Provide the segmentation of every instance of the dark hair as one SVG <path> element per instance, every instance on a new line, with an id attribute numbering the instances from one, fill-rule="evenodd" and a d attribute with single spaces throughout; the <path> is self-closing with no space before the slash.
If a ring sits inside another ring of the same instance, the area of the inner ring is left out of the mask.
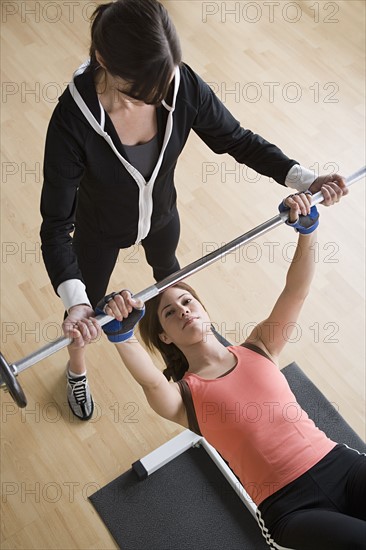
<path id="1" fill-rule="evenodd" d="M 92 16 L 90 56 L 90 71 L 98 68 L 99 64 L 96 58 L 96 52 L 98 51 L 108 72 L 127 81 L 130 85 L 127 95 L 149 104 L 159 104 L 167 95 L 174 68 L 181 63 L 182 57 L 179 39 L 175 28 L 165 7 L 158 0 L 115 0 L 117 1 L 98 6 Z"/>
<path id="2" fill-rule="evenodd" d="M 158 310 L 163 293 L 153 298 L 146 303 L 146 308 L 145 315 L 141 320 L 139 324 L 140 335 L 147 348 L 151 351 L 159 350 L 168 366 L 163 373 L 169 381 L 172 378 L 175 382 L 183 377 L 189 366 L 186 358 L 179 348 L 174 343 L 168 344 L 164 343 L 159 337 L 163 330 L 158 317 Z M 194 289 L 184 282 L 179 282 L 173 287 L 182 289 L 190 293 L 205 308 Z"/>

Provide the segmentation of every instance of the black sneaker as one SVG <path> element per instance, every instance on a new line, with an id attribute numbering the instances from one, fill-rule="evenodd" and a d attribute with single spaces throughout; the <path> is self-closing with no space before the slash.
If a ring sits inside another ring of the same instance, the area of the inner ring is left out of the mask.
<path id="1" fill-rule="evenodd" d="M 88 381 L 85 375 L 78 377 L 71 377 L 67 371 L 67 395 L 69 407 L 75 416 L 82 420 L 88 420 L 92 417 L 94 409 L 94 403 L 90 393 Z"/>

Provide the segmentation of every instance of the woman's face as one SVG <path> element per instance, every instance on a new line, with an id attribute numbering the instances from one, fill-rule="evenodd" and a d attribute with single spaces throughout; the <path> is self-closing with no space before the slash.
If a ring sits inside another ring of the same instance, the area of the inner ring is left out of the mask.
<path id="1" fill-rule="evenodd" d="M 143 106 L 147 105 L 145 102 L 131 95 L 131 84 L 122 78 L 117 76 L 111 75 L 107 70 L 108 76 L 108 84 L 111 91 L 115 94 L 115 98 L 117 102 L 122 101 L 126 103 L 130 103 L 139 106 Z M 169 84 L 173 81 L 176 72 L 173 72 L 170 79 Z"/>
<path id="2" fill-rule="evenodd" d="M 211 324 L 209 317 L 202 304 L 187 291 L 178 287 L 171 287 L 163 293 L 158 309 L 158 317 L 164 332 L 159 335 L 162 341 L 168 344 L 173 343 L 179 347 L 183 345 L 191 345 L 198 342 L 202 342 L 204 337 L 209 331 Z"/>

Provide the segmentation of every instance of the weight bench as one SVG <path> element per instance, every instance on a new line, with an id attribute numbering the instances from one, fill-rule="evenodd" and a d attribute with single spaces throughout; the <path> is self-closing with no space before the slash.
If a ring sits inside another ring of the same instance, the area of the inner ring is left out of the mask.
<path id="1" fill-rule="evenodd" d="M 255 506 L 237 479 L 218 453 L 201 437 L 186 430 L 134 464 L 131 469 L 92 495 L 90 500 L 121 550 L 223 550 L 264 550 L 269 549 L 254 518 Z M 342 417 L 337 410 L 308 378 L 296 363 L 292 363 L 282 370 L 300 405 L 321 430 L 337 442 L 344 443 L 360 452 L 366 452 L 366 445 Z"/>

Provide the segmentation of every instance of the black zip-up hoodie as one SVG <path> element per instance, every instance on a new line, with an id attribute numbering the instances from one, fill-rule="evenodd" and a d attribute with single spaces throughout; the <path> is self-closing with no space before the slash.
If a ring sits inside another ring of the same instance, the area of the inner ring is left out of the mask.
<path id="1" fill-rule="evenodd" d="M 177 70 L 167 102 L 157 108 L 159 149 L 166 147 L 159 166 L 148 182 L 133 167 L 124 165 L 125 154 L 124 149 L 110 119 L 101 107 L 95 89 L 93 75 L 85 64 L 73 81 L 76 92 L 69 86 L 60 98 L 49 124 L 46 141 L 44 163 L 44 179 L 41 201 L 41 210 L 43 221 L 40 232 L 44 262 L 55 291 L 62 282 L 72 279 L 82 279 L 77 260 L 72 248 L 72 233 L 75 228 L 79 239 L 87 243 L 100 243 L 126 249 L 144 236 L 147 230 L 156 231 L 170 221 L 176 201 L 176 190 L 174 184 L 174 173 L 177 161 L 192 129 L 217 154 L 228 153 L 238 162 L 246 165 L 261 174 L 271 177 L 284 186 L 289 169 L 298 163 L 284 155 L 279 148 L 247 129 L 243 129 L 205 82 L 187 64 L 182 64 Z M 76 102 L 75 93 L 82 98 L 102 133 L 97 133 Z M 171 120 L 170 137 L 165 134 L 169 116 Z M 106 134 L 111 142 L 107 143 Z"/>

